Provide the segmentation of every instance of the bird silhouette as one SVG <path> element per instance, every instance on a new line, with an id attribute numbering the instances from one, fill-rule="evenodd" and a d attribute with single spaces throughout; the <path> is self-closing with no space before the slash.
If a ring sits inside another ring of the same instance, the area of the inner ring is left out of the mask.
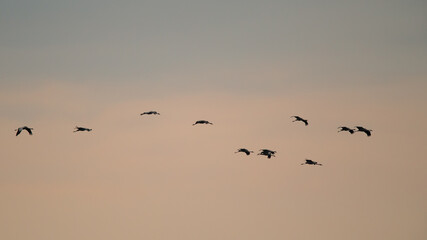
<path id="1" fill-rule="evenodd" d="M 266 149 L 261 149 L 258 151 L 261 151 L 261 153 L 267 153 L 274 154 L 277 152 L 272 150 Z"/>
<path id="2" fill-rule="evenodd" d="M 238 151 L 234 153 L 237 153 L 242 152 L 246 154 L 247 155 L 251 155 L 249 154 L 254 152 L 253 151 L 249 151 L 249 150 L 245 148 L 241 148 L 237 150 Z"/>
<path id="3" fill-rule="evenodd" d="M 205 120 L 200 120 L 196 121 L 193 125 L 193 126 L 197 124 L 209 124 L 213 125 L 214 124 L 210 122 Z"/>
<path id="4" fill-rule="evenodd" d="M 92 131 L 92 129 L 81 127 L 76 126 L 75 129 L 76 130 L 72 132 L 85 131 L 89 131 L 87 132 Z"/>
<path id="5" fill-rule="evenodd" d="M 356 132 L 364 132 L 368 137 L 371 136 L 371 132 L 374 130 L 369 130 L 363 127 L 359 126 L 354 126 L 357 128 Z"/>
<path id="6" fill-rule="evenodd" d="M 310 165 L 317 165 L 321 166 L 323 165 L 318 163 L 318 162 L 308 159 L 306 159 L 304 164 L 303 162 L 301 165 L 307 165 L 305 164 Z"/>
<path id="7" fill-rule="evenodd" d="M 259 151 L 261 152 L 256 155 L 262 155 L 266 156 L 270 159 L 271 157 L 275 157 L 275 155 L 276 151 L 274 151 L 267 149 L 262 149 Z"/>
<path id="8" fill-rule="evenodd" d="M 308 120 L 302 118 L 298 116 L 291 116 L 292 119 L 292 117 L 296 119 L 291 122 L 300 121 L 304 122 L 305 126 L 309 125 L 308 124 Z"/>
<path id="9" fill-rule="evenodd" d="M 17 131 L 16 134 L 17 137 L 23 130 L 26 130 L 29 134 L 30 135 L 34 134 L 32 132 L 33 128 L 30 128 L 26 126 L 22 126 L 24 127 L 21 127 L 17 129 L 14 130 Z"/>
<path id="10" fill-rule="evenodd" d="M 144 112 L 139 115 L 159 115 L 161 114 L 156 111 L 147 111 L 149 112 Z"/>
<path id="11" fill-rule="evenodd" d="M 355 129 L 353 129 L 343 126 L 337 127 L 341 130 L 338 130 L 338 132 L 345 131 L 347 131 L 351 133 L 352 135 L 354 133 Z"/>

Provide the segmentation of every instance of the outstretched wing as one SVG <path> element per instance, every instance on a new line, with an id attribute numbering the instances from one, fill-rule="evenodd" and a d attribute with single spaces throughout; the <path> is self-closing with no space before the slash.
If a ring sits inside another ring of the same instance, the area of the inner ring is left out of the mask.
<path id="1" fill-rule="evenodd" d="M 358 131 L 363 131 L 366 129 L 364 127 L 358 126 L 354 126 L 356 127 Z"/>
<path id="2" fill-rule="evenodd" d="M 314 164 L 314 161 L 310 160 L 311 159 L 306 159 L 306 163 L 309 164 Z"/>
<path id="3" fill-rule="evenodd" d="M 25 131 L 26 129 L 31 136 L 33 134 L 31 129 L 29 128 L 25 128 Z"/>
<path id="4" fill-rule="evenodd" d="M 17 131 L 16 136 L 17 136 L 21 133 L 22 129 L 20 128 L 19 128 L 15 131 Z"/>

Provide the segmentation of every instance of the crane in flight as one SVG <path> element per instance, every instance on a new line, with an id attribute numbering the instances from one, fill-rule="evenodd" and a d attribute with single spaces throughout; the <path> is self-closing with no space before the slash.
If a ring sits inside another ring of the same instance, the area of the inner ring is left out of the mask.
<path id="1" fill-rule="evenodd" d="M 17 136 L 24 130 L 26 130 L 29 134 L 30 135 L 34 134 L 32 132 L 33 128 L 30 128 L 26 126 L 22 126 L 24 127 L 21 127 L 17 129 L 15 129 L 16 133 L 16 137 Z"/>
<path id="2" fill-rule="evenodd" d="M 196 121 L 193 125 L 193 126 L 197 124 L 209 124 L 213 125 L 214 124 L 206 120 L 200 120 Z"/>
<path id="3" fill-rule="evenodd" d="M 85 131 L 89 131 L 87 132 L 92 131 L 92 129 L 81 127 L 76 126 L 75 129 L 76 130 L 72 132 Z"/>
<path id="4" fill-rule="evenodd" d="M 262 149 L 259 151 L 261 152 L 256 155 L 262 155 L 266 156 L 270 159 L 271 157 L 275 157 L 275 155 L 276 151 L 274 151 L 267 149 Z"/>
<path id="5" fill-rule="evenodd" d="M 149 112 L 144 112 L 139 115 L 159 115 L 161 114 L 156 111 L 147 111 Z"/>
<path id="6" fill-rule="evenodd" d="M 249 154 L 254 152 L 253 151 L 249 151 L 249 150 L 245 148 L 241 148 L 237 150 L 238 151 L 234 153 L 237 153 L 242 152 L 246 154 L 247 155 L 251 155 Z"/>
<path id="7" fill-rule="evenodd" d="M 357 129 L 356 132 L 364 132 L 368 137 L 371 136 L 371 132 L 374 130 L 369 130 L 361 126 L 356 126 Z"/>
<path id="8" fill-rule="evenodd" d="M 355 129 L 353 129 L 343 126 L 339 126 L 341 127 L 337 127 L 339 128 L 338 132 L 347 131 L 351 133 L 352 135 L 354 133 Z"/>
<path id="9" fill-rule="evenodd" d="M 318 163 L 318 162 L 308 159 L 306 159 L 304 164 L 303 162 L 301 165 L 317 165 L 321 166 L 323 165 Z"/>
<path id="10" fill-rule="evenodd" d="M 308 124 L 308 120 L 301 118 L 303 117 L 297 116 L 291 116 L 291 118 L 296 118 L 291 122 L 299 121 L 304 122 L 305 126 L 309 125 Z"/>

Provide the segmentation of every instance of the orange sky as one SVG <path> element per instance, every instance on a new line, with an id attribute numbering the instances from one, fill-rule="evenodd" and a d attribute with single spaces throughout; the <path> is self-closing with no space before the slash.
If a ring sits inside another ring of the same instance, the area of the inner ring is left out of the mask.
<path id="1" fill-rule="evenodd" d="M 138 100 L 127 96 L 115 104 L 108 101 L 109 93 L 98 97 L 100 101 L 93 101 L 88 91 L 77 96 L 70 86 L 51 86 L 33 90 L 29 97 L 13 98 L 14 92 L 4 93 L 2 101 L 12 107 L 24 105 L 39 112 L 21 122 L 35 128 L 33 137 L 25 133 L 15 138 L 13 129 L 17 127 L 16 118 L 2 117 L 0 139 L 3 149 L 0 154 L 2 160 L 1 179 L 2 237 L 6 239 L 41 239 L 50 238 L 73 239 L 220 239 L 281 239 L 285 238 L 302 239 L 379 239 L 420 239 L 425 236 L 426 164 L 423 160 L 427 114 L 421 110 L 426 99 L 421 90 L 425 85 L 407 87 L 396 85 L 386 89 L 374 88 L 362 94 L 348 90 L 299 93 L 288 96 L 233 96 L 229 94 L 209 93 Z M 277 157 L 270 160 L 260 156 L 247 156 L 233 153 L 242 146 L 257 151 L 261 148 L 270 148 L 278 151 Z M 360 125 L 373 129 L 373 136 L 369 138 L 362 134 L 336 133 L 338 125 Z M 309 119 L 309 126 L 291 122 L 290 115 L 298 114 Z M 213 122 L 212 126 L 192 126 L 193 121 L 205 118 Z M 72 133 L 75 124 L 93 128 L 92 132 Z M 324 164 L 324 166 L 300 166 L 306 157 Z M 160 116 L 139 116 L 140 112 L 154 109 L 162 112 Z M 407 98 L 395 98 L 404 91 Z M 47 91 L 54 95 L 45 98 Z"/>

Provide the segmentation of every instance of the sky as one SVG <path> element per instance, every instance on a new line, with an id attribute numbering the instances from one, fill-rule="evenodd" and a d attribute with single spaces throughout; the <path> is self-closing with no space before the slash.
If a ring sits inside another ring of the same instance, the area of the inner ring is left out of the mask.
<path id="1" fill-rule="evenodd" d="M 427 3 L 423 1 L 313 1 L 190 1 L 129 1 L 91 0 L 87 1 L 3 0 L 0 4 L 0 142 L 0 239 L 11 239 L 273 239 L 427 239 L 426 145 L 427 61 Z M 371 138 L 359 133 L 336 132 L 339 126 L 363 126 L 373 130 Z M 276 157 L 269 159 L 255 154 L 262 148 L 277 150 Z M 25 131 L 16 138 L 14 129 L 26 125 L 35 129 L 31 137 Z M 75 126 L 92 127 L 92 132 L 72 133 Z M 309 126 L 291 120 L 294 114 L 308 119 Z M 320 162 L 323 166 L 300 165 L 307 158 Z M 255 151 L 254 155 L 234 154 L 241 147 Z M 143 111 L 159 111 L 159 116 L 139 116 Z M 209 120 L 213 125 L 191 125 L 201 119 Z"/>

